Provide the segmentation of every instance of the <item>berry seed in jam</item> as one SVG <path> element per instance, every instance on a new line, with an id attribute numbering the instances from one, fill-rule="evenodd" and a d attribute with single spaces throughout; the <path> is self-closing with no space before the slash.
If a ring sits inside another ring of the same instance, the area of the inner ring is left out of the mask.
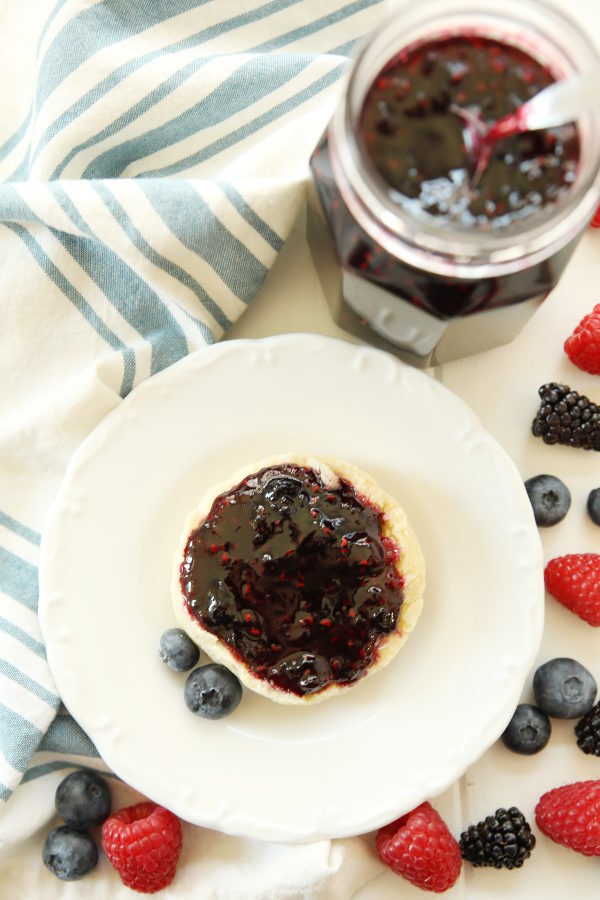
<path id="1" fill-rule="evenodd" d="M 579 140 L 575 123 L 552 129 L 505 135 L 493 143 L 487 165 L 475 184 L 472 178 L 477 163 L 461 111 L 489 125 L 515 112 L 520 106 L 556 80 L 550 69 L 516 46 L 479 36 L 465 34 L 429 41 L 404 50 L 386 65 L 367 92 L 359 121 L 359 147 L 385 183 L 391 200 L 418 214 L 420 210 L 457 226 L 500 229 L 533 215 L 565 194 L 575 180 L 579 156 Z"/>
<path id="2" fill-rule="evenodd" d="M 207 516 L 189 536 L 180 570 L 180 583 L 188 611 L 208 631 L 217 636 L 252 673 L 274 687 L 299 696 L 318 692 L 331 683 L 349 684 L 362 677 L 377 658 L 379 641 L 395 630 L 404 596 L 403 583 L 395 563 L 400 551 L 390 539 L 382 536 L 383 512 L 367 499 L 358 495 L 351 484 L 341 478 L 335 489 L 324 483 L 318 471 L 291 463 L 261 469 L 215 499 Z"/>

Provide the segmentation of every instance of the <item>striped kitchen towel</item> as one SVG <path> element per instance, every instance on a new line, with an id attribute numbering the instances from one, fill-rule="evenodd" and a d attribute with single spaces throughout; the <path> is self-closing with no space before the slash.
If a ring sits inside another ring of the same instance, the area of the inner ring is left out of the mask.
<path id="1" fill-rule="evenodd" d="M 219 339 L 253 299 L 289 233 L 303 203 L 308 176 L 308 158 L 331 114 L 354 44 L 380 22 L 390 9 L 379 0 L 23 0 L 0 5 L 0 29 L 4 79 L 0 118 L 0 534 L 0 842 L 20 838 L 37 824 L 34 818 L 19 825 L 15 801 L 25 787 L 79 762 L 104 768 L 91 742 L 62 708 L 47 663 L 37 616 L 37 561 L 44 519 L 71 457 L 87 433 L 139 383 L 185 355 Z"/>

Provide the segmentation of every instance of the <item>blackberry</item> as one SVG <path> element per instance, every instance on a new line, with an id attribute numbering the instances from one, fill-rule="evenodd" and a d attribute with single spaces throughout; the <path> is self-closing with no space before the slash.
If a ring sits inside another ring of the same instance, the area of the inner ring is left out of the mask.
<path id="1" fill-rule="evenodd" d="M 538 392 L 541 398 L 541 404 L 532 424 L 533 435 L 541 437 L 546 444 L 560 444 L 588 450 L 600 450 L 600 406 L 566 385 L 555 383 L 548 383 L 540 387 Z"/>
<path id="2" fill-rule="evenodd" d="M 476 825 L 472 825 L 461 834 L 459 842 L 462 857 L 476 867 L 487 866 L 511 869 L 521 867 L 530 854 L 536 843 L 536 839 L 522 813 L 515 806 L 509 809 L 499 808 L 495 813 Z"/>
<path id="3" fill-rule="evenodd" d="M 579 721 L 575 727 L 575 732 L 577 739 L 577 744 L 584 753 L 592 755 L 600 756 L 600 702 L 590 709 L 588 713 Z"/>

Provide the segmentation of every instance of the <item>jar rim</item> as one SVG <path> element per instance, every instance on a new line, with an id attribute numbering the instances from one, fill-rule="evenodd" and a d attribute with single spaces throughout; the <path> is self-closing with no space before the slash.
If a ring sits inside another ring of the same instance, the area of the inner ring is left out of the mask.
<path id="1" fill-rule="evenodd" d="M 436 37 L 470 33 L 511 43 L 549 65 L 559 78 L 600 65 L 600 52 L 575 21 L 542 0 L 504 0 L 500 10 L 475 0 L 449 5 L 443 0 L 423 0 L 388 17 L 362 47 L 349 75 L 344 102 L 338 105 L 330 124 L 330 148 L 333 171 L 348 208 L 367 233 L 387 251 L 420 268 L 426 255 L 426 267 L 443 275 L 473 278 L 515 271 L 548 257 L 576 237 L 592 216 L 600 200 L 600 110 L 592 110 L 577 119 L 580 141 L 579 169 L 572 186 L 562 199 L 517 224 L 488 232 L 440 220 L 424 212 L 417 215 L 392 200 L 376 168 L 361 154 L 357 139 L 357 123 L 367 91 L 386 63 L 402 50 Z"/>

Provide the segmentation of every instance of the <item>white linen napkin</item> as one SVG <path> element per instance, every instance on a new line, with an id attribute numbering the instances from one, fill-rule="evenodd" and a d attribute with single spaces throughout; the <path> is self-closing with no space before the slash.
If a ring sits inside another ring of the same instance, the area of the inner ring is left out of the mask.
<path id="1" fill-rule="evenodd" d="M 310 153 L 328 122 L 354 45 L 388 13 L 387 3 L 374 0 L 23 0 L 0 6 L 0 45 L 5 63 L 0 115 L 0 312 L 2 351 L 0 355 L 0 846 L 7 854 L 52 815 L 53 787 L 73 764 L 105 768 L 88 738 L 63 709 L 49 670 L 37 616 L 37 562 L 45 517 L 71 457 L 84 438 L 136 385 L 185 355 L 219 339 L 253 300 L 289 233 L 305 198 Z M 291 896 L 311 885 L 316 893 L 352 854 L 343 847 L 321 843 L 300 848 L 263 848 L 253 859 L 253 896 Z M 204 833 L 197 841 L 227 849 L 222 858 L 239 860 L 236 878 L 247 879 L 245 842 Z M 373 859 L 353 874 L 355 885 L 373 874 Z M 283 893 L 274 893 L 274 872 Z"/>

